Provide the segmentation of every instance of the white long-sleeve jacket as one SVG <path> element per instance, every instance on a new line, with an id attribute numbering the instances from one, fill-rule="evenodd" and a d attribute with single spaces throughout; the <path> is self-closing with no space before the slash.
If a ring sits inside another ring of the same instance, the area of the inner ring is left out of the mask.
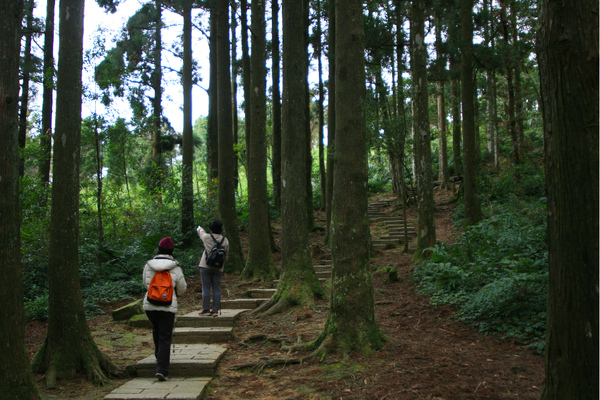
<path id="1" fill-rule="evenodd" d="M 147 298 L 148 292 L 146 292 L 143 302 L 143 309 L 147 311 L 165 311 L 175 313 L 177 312 L 178 304 L 177 300 L 178 296 L 184 294 L 187 289 L 187 284 L 182 269 L 173 256 L 164 254 L 159 254 L 145 264 L 143 272 L 143 282 L 147 289 L 149 287 L 150 283 L 157 271 L 169 270 L 172 278 L 174 289 L 173 300 L 171 306 L 159 306 L 150 303 Z"/>

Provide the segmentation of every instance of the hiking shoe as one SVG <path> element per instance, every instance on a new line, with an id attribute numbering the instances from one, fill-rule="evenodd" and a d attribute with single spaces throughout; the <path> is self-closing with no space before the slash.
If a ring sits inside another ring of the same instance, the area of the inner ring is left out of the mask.
<path id="1" fill-rule="evenodd" d="M 211 310 L 210 313 L 212 315 L 216 315 L 218 314 L 218 310 Z"/>
<path id="2" fill-rule="evenodd" d="M 199 314 L 199 315 L 203 315 L 207 314 L 212 313 L 211 311 L 207 310 L 202 310 Z"/>
<path id="3" fill-rule="evenodd" d="M 155 375 L 158 379 L 160 381 L 166 381 L 167 379 L 167 377 L 161 373 L 156 373 Z"/>

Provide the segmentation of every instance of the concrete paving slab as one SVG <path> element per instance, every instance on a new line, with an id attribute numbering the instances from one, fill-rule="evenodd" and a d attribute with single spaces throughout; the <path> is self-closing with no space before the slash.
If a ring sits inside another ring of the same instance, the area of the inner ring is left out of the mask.
<path id="1" fill-rule="evenodd" d="M 267 299 L 272 297 L 272 296 L 276 291 L 276 289 L 272 289 L 266 288 L 268 289 L 251 289 L 247 291 L 247 295 L 252 298 L 258 298 Z"/>
<path id="2" fill-rule="evenodd" d="M 169 377 L 184 377 L 188 376 L 205 377 L 213 377 L 219 361 L 227 350 L 225 346 L 214 344 L 173 344 L 171 348 L 170 370 Z M 156 360 L 154 354 L 136 362 L 136 368 L 138 377 L 154 377 L 156 366 Z"/>
<path id="3" fill-rule="evenodd" d="M 252 309 L 256 308 L 266 301 L 268 299 L 250 298 L 242 298 L 238 299 L 221 300 L 221 307 L 223 311 L 227 309 Z"/>
<path id="4" fill-rule="evenodd" d="M 234 327 L 237 320 L 243 314 L 250 309 L 222 309 L 219 314 L 215 315 L 205 314 L 201 315 L 199 314 L 200 310 L 197 310 L 184 315 L 178 316 L 176 327 Z"/>
<path id="5" fill-rule="evenodd" d="M 176 400 L 197 400 L 201 399 L 211 378 L 187 377 L 189 378 L 170 378 L 166 381 L 162 382 L 153 377 L 151 378 L 136 378 L 127 382 L 104 397 L 105 400 L 161 400 L 165 399 Z"/>
<path id="6" fill-rule="evenodd" d="M 229 341 L 233 338 L 233 327 L 176 327 L 173 332 L 173 343 L 178 344 L 187 343 L 191 344 L 196 343 L 221 343 Z"/>

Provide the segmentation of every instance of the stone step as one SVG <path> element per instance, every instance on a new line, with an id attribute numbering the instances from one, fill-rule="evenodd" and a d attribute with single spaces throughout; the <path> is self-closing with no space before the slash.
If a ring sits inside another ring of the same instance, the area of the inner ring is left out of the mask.
<path id="1" fill-rule="evenodd" d="M 227 350 L 225 346 L 216 344 L 173 344 L 171 348 L 170 367 L 169 378 L 182 377 L 214 377 L 218 363 Z M 150 377 L 155 379 L 156 361 L 154 354 L 136 362 L 137 377 Z"/>
<path id="2" fill-rule="evenodd" d="M 141 400 L 161 400 L 165 399 L 188 400 L 197 400 L 203 398 L 207 386 L 212 378 L 194 377 L 170 378 L 163 382 L 158 381 L 153 375 L 152 377 L 138 378 L 133 379 L 120 386 L 104 397 L 105 400 L 130 400 L 134 399 Z"/>
<path id="3" fill-rule="evenodd" d="M 172 344 L 188 344 L 211 343 L 222 343 L 233 339 L 233 327 L 176 327 L 173 331 Z M 220 318 L 218 317 L 206 317 L 209 318 Z"/>
<path id="4" fill-rule="evenodd" d="M 327 277 L 319 277 L 319 281 L 322 283 L 326 282 L 331 276 L 331 272 L 329 272 L 329 276 Z M 273 281 L 276 285 L 279 284 L 279 280 L 275 280 Z M 318 276 L 318 273 L 317 274 Z"/>
<path id="5" fill-rule="evenodd" d="M 230 309 L 253 309 L 258 307 L 267 300 L 264 298 L 241 298 L 237 299 L 221 299 L 221 309 L 224 311 Z"/>
<path id="6" fill-rule="evenodd" d="M 120 321 L 127 320 L 136 315 L 145 314 L 142 305 L 144 299 L 139 299 L 135 301 L 119 308 L 115 310 L 113 310 L 111 314 L 114 321 Z"/>
<path id="7" fill-rule="evenodd" d="M 326 279 L 331 278 L 331 269 L 329 266 L 329 269 L 325 270 L 316 271 L 317 276 L 322 280 Z"/>
<path id="8" fill-rule="evenodd" d="M 315 265 L 314 268 L 317 273 L 317 274 L 323 272 L 330 272 L 331 270 L 331 265 Z"/>
<path id="9" fill-rule="evenodd" d="M 177 327 L 193 327 L 197 328 L 204 327 L 234 327 L 236 322 L 243 313 L 249 311 L 249 309 L 222 309 L 218 315 L 200 315 L 198 310 L 177 317 Z"/>
<path id="10" fill-rule="evenodd" d="M 275 293 L 276 289 L 274 288 L 269 288 L 265 289 L 251 289 L 246 292 L 247 296 L 251 298 L 258 299 L 256 298 L 265 299 L 269 299 Z"/>

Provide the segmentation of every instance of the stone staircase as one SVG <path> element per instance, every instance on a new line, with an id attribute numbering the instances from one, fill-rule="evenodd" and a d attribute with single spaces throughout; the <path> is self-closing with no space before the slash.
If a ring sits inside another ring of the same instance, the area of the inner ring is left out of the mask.
<path id="1" fill-rule="evenodd" d="M 170 399 L 183 400 L 201 399 L 208 384 L 215 375 L 219 361 L 224 355 L 227 349 L 223 344 L 233 338 L 236 320 L 246 311 L 261 303 L 253 299 L 240 299 L 241 301 L 232 300 L 223 302 L 223 309 L 218 316 L 201 315 L 196 311 L 177 317 L 176 327 L 173 333 L 169 378 L 166 382 L 159 382 L 155 377 L 156 360 L 153 353 L 135 364 L 137 377 L 127 382 L 104 397 L 105 400 L 128 400 L 132 399 L 145 400 Z M 233 307 L 249 306 L 245 308 L 233 308 Z"/>
<path id="2" fill-rule="evenodd" d="M 104 400 L 157 400 L 161 399 L 182 400 L 198 400 L 203 397 L 207 386 L 216 373 L 219 362 L 227 350 L 224 344 L 234 338 L 236 321 L 246 312 L 259 306 L 275 293 L 276 288 L 254 288 L 246 291 L 245 298 L 221 300 L 221 314 L 214 316 L 199 315 L 199 310 L 177 316 L 176 328 L 174 329 L 169 379 L 161 383 L 154 377 L 156 362 L 153 354 L 137 362 L 136 367 L 137 377 L 132 379 L 105 396 Z M 378 251 L 403 243 L 403 222 L 397 217 L 389 215 L 382 210 L 390 206 L 394 199 L 378 201 L 369 205 L 369 217 L 372 223 L 382 223 L 387 234 L 372 240 L 373 247 Z M 322 259 L 315 262 L 314 268 L 320 280 L 324 281 L 331 278 L 331 259 Z M 416 234 L 414 227 L 409 227 L 409 234 L 413 236 Z"/>
<path id="3" fill-rule="evenodd" d="M 373 249 L 379 251 L 396 247 L 401 244 L 404 244 L 405 237 L 404 232 L 404 222 L 401 217 L 392 213 L 386 213 L 384 209 L 391 207 L 397 198 L 390 198 L 386 199 L 382 199 L 378 201 L 370 203 L 368 207 L 368 216 L 371 223 L 379 224 L 385 233 L 371 239 Z M 416 236 L 416 228 L 411 224 L 407 224 L 408 241 Z"/>

